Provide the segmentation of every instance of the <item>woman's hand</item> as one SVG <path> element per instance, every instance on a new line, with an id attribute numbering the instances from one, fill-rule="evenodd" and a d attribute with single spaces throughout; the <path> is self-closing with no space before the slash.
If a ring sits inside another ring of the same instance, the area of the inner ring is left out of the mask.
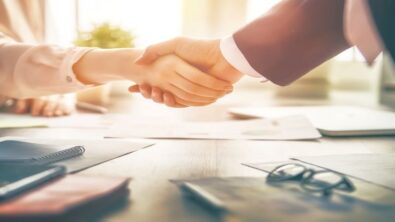
<path id="1" fill-rule="evenodd" d="M 74 111 L 75 107 L 75 103 L 69 98 L 67 98 L 61 95 L 57 95 L 55 96 L 51 96 L 43 97 L 32 99 L 16 99 L 14 102 L 13 112 L 18 114 L 22 114 L 29 113 L 34 116 L 56 117 L 61 116 L 70 115 Z"/>
<path id="2" fill-rule="evenodd" d="M 173 95 L 178 107 L 191 106 L 200 106 L 207 105 L 214 102 L 221 97 L 234 89 L 230 81 L 220 79 L 196 68 L 175 55 L 170 54 L 161 56 L 148 64 L 139 64 L 135 61 L 142 55 L 143 51 L 136 49 L 121 49 L 103 50 L 97 49 L 89 52 L 80 59 L 73 67 L 73 69 L 78 79 L 85 84 L 100 85 L 115 80 L 130 80 L 139 85 L 148 85 L 154 89 L 159 89 L 165 93 Z"/>
<path id="3" fill-rule="evenodd" d="M 162 97 L 162 93 L 174 95 L 174 98 L 168 98 L 170 99 L 174 99 L 176 103 L 173 107 L 200 106 L 211 104 L 228 93 L 233 90 L 233 86 L 228 82 L 217 78 L 201 71 L 185 62 L 185 61 L 174 55 L 167 55 L 158 59 L 150 65 L 141 65 L 142 74 L 139 78 L 135 80 L 137 84 L 139 84 L 151 87 L 153 95 L 153 99 L 157 102 L 165 102 L 167 105 L 167 97 Z M 161 95 L 156 95 L 157 91 Z"/>
<path id="4" fill-rule="evenodd" d="M 176 38 L 171 40 L 153 45 L 147 48 L 141 57 L 137 60 L 137 64 L 150 64 L 162 56 L 172 54 L 176 55 L 187 62 L 210 74 L 218 79 L 224 80 L 231 83 L 237 82 L 242 76 L 240 72 L 230 65 L 222 55 L 220 48 L 220 40 L 201 40 L 186 38 Z M 173 107 L 179 107 L 181 104 L 177 104 L 176 100 L 171 93 L 162 91 L 160 88 L 146 84 L 141 85 L 135 85 L 129 88 L 129 92 L 140 92 L 145 98 L 153 100 L 158 103 L 164 103 L 168 106 Z"/>

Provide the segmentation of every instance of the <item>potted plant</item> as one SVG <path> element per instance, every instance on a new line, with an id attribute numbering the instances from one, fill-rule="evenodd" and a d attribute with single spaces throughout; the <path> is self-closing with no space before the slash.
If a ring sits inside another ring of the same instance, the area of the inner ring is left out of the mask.
<path id="1" fill-rule="evenodd" d="M 117 26 L 111 25 L 108 23 L 104 23 L 99 25 L 94 26 L 92 30 L 88 31 L 80 31 L 77 38 L 74 42 L 75 46 L 90 47 L 94 47 L 106 49 L 113 48 L 129 48 L 134 47 L 134 41 L 135 37 L 130 32 L 126 31 L 121 28 Z M 85 102 L 100 105 L 106 104 L 109 99 L 111 88 L 111 84 L 105 84 L 107 85 L 100 86 L 90 89 L 81 92 L 77 94 L 77 100 Z"/>

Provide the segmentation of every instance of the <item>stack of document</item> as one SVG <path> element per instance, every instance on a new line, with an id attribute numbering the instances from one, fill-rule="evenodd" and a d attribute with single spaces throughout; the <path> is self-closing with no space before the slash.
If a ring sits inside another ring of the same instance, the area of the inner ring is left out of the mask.
<path id="1" fill-rule="evenodd" d="M 200 122 L 170 122 L 162 121 L 158 122 L 140 121 L 128 122 L 128 125 L 115 125 L 111 127 L 106 136 L 112 138 L 128 138 L 132 137 L 145 138 L 176 139 L 239 139 L 262 140 L 299 140 L 318 139 L 322 135 L 312 125 L 307 119 L 302 116 L 289 116 L 280 118 L 239 121 Z"/>

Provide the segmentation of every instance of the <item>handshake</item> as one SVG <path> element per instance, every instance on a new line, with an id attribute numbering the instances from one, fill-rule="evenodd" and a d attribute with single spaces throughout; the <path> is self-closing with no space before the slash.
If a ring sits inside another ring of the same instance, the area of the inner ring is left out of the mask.
<path id="1" fill-rule="evenodd" d="M 229 93 L 233 90 L 232 84 L 238 81 L 242 77 L 241 73 L 229 64 L 222 55 L 219 45 L 219 40 L 198 40 L 186 38 L 177 38 L 148 47 L 142 55 L 135 61 L 135 65 L 141 66 L 143 70 L 150 70 L 139 78 L 134 80 L 137 83 L 129 88 L 129 92 L 140 92 L 145 98 L 150 99 L 158 103 L 163 103 L 170 107 L 176 107 L 203 106 L 213 103 L 218 99 Z"/>

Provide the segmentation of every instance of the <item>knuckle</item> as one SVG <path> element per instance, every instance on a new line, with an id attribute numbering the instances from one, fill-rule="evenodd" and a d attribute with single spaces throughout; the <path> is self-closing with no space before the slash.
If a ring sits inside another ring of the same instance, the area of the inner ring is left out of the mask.
<path id="1" fill-rule="evenodd" d="M 152 54 L 155 50 L 154 51 L 154 46 L 148 46 L 144 51 L 144 53 L 142 54 L 147 55 Z"/>

